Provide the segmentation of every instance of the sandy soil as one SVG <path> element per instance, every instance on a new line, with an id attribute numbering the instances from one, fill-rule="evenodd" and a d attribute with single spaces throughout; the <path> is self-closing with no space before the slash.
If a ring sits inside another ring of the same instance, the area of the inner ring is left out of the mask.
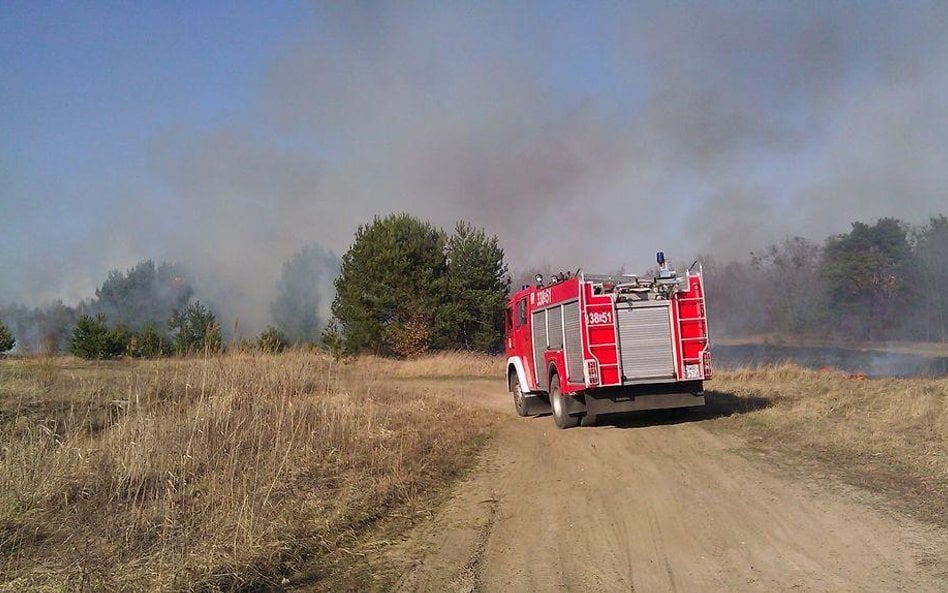
<path id="1" fill-rule="evenodd" d="M 853 591 L 948 591 L 948 532 L 899 515 L 878 498 L 789 462 L 774 467 L 736 437 L 711 429 L 714 419 L 662 423 L 657 417 L 632 419 L 604 426 L 557 430 L 549 417 L 517 418 L 502 382 L 473 380 L 460 387 L 468 397 L 507 416 L 479 469 L 461 484 L 436 516 L 409 534 L 400 553 L 411 559 L 398 583 L 398 592 L 609 591 L 761 591 L 830 592 Z"/>

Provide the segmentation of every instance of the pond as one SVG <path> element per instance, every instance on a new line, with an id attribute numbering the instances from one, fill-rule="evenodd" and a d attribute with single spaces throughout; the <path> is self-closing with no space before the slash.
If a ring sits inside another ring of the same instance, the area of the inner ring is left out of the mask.
<path id="1" fill-rule="evenodd" d="M 830 367 L 852 373 L 860 373 L 870 377 L 916 377 L 939 378 L 948 377 L 948 357 L 939 357 L 917 354 L 832 347 L 790 346 L 763 344 L 725 345 L 714 344 L 712 348 L 714 365 L 721 369 L 775 364 L 783 362 L 791 362 L 806 368 L 816 369 Z"/>

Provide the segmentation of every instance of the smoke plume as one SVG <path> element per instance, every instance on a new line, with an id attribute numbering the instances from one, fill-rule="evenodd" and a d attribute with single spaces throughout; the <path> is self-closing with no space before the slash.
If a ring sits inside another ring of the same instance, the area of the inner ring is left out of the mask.
<path id="1" fill-rule="evenodd" d="M 391 212 L 406 211 L 445 227 L 462 218 L 498 236 L 513 270 L 551 263 L 557 269 L 644 269 L 657 248 L 682 261 L 699 251 L 727 260 L 795 234 L 817 240 L 848 229 L 850 221 L 892 216 L 921 223 L 948 201 L 948 15 L 947 4 L 787 3 L 584 5 L 331 2 L 313 4 L 311 19 L 299 25 L 277 50 L 251 101 L 222 124 L 198 130 L 179 125 L 160 130 L 150 138 L 147 158 L 161 185 L 136 188 L 130 202 L 103 215 L 108 232 L 92 234 L 82 249 L 80 270 L 100 274 L 146 257 L 187 262 L 195 277 L 196 297 L 218 305 L 224 326 L 239 315 L 243 329 L 258 330 L 267 324 L 282 263 L 307 243 L 343 254 L 359 224 Z M 27 283 L 35 295 L 7 289 L 34 269 L 25 254 L 4 265 L 1 300 L 37 296 L 36 287 L 56 286 L 55 277 Z"/>

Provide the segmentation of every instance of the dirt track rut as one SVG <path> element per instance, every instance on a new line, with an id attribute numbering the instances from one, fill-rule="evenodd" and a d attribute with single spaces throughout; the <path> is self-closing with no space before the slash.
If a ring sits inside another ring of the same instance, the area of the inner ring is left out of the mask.
<path id="1" fill-rule="evenodd" d="M 805 471 L 780 470 L 752 457 L 740 439 L 707 429 L 709 420 L 660 424 L 611 425 L 559 431 L 550 418 L 517 418 L 501 382 L 473 381 L 463 387 L 467 397 L 509 414 L 478 470 L 460 486 L 435 519 L 411 535 L 423 553 L 399 583 L 399 592 L 608 591 L 809 591 L 948 591 L 948 533 L 896 514 L 867 493 Z"/>

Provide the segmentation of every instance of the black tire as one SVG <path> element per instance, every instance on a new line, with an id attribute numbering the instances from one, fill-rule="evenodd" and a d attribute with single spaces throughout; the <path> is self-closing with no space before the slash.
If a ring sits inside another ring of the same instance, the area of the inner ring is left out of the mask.
<path id="1" fill-rule="evenodd" d="M 574 427 L 578 425 L 580 421 L 579 416 L 570 416 L 566 410 L 566 401 L 565 397 L 561 392 L 560 382 L 557 374 L 553 373 L 550 378 L 550 385 L 549 392 L 550 402 L 553 413 L 553 418 L 556 426 L 562 429 Z"/>
<path id="2" fill-rule="evenodd" d="M 524 397 L 517 373 L 515 372 L 511 378 L 511 390 L 513 395 L 514 403 L 518 416 L 523 417 L 528 416 L 526 401 Z"/>

